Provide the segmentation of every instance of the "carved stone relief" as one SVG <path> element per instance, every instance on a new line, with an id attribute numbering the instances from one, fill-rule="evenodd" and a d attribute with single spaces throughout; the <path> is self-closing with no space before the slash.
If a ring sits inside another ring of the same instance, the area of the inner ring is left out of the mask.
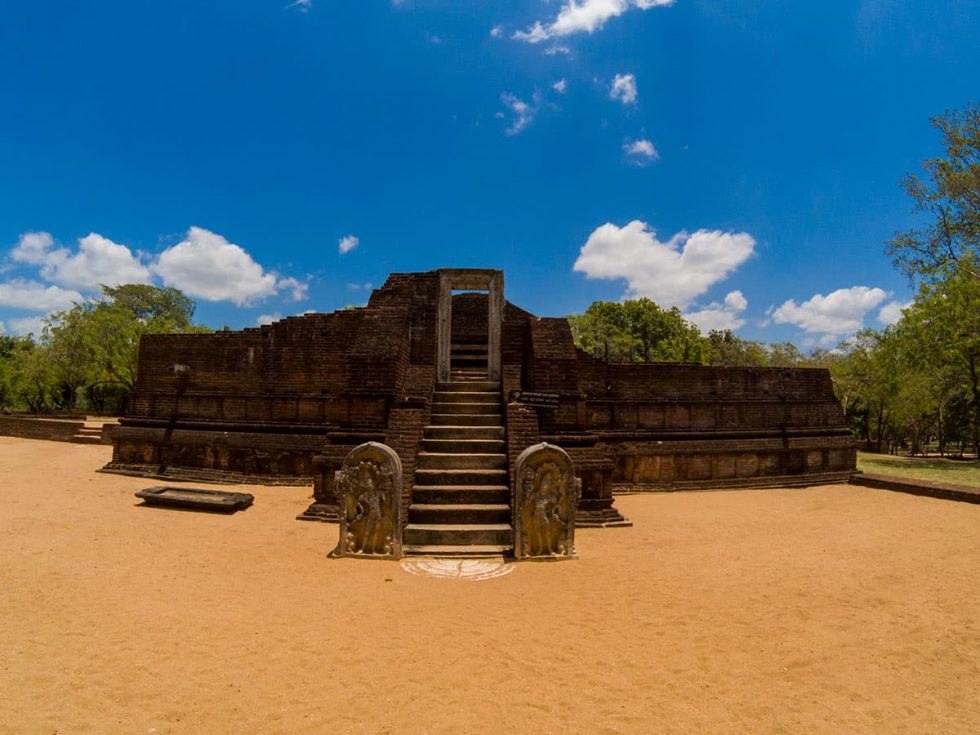
<path id="1" fill-rule="evenodd" d="M 348 454 L 336 476 L 337 497 L 340 503 L 340 540 L 333 555 L 397 559 L 401 557 L 400 520 L 401 496 L 401 462 L 394 450 L 384 444 L 369 442 L 356 447 Z"/>
<path id="2" fill-rule="evenodd" d="M 514 516 L 515 534 L 515 557 L 519 559 L 552 559 L 575 558 L 574 537 L 576 509 L 581 493 L 580 481 L 575 477 L 572 461 L 564 450 L 554 445 L 541 443 L 524 450 L 515 463 L 516 486 Z"/>

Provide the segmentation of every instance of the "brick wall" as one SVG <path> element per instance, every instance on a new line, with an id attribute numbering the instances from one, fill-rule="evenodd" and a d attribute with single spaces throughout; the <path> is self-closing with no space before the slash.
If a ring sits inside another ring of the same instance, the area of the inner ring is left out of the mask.
<path id="1" fill-rule="evenodd" d="M 821 369 L 737 368 L 665 363 L 607 363 L 575 349 L 566 319 L 531 319 L 528 324 L 523 388 L 556 393 L 561 397 L 558 410 L 539 411 L 540 436 L 554 443 L 571 445 L 570 453 L 598 467 L 592 481 L 598 483 L 600 474 L 616 486 L 655 489 L 679 487 L 767 484 L 772 481 L 799 484 L 847 476 L 855 468 L 854 442 L 832 388 L 828 371 Z M 602 468 L 602 459 L 611 464 L 611 471 Z"/>
<path id="2" fill-rule="evenodd" d="M 140 345 L 138 378 L 128 414 L 113 433 L 114 457 L 107 469 L 165 471 L 169 467 L 197 468 L 225 474 L 315 479 L 316 495 L 332 498 L 332 476 L 348 450 L 365 440 L 384 441 L 392 415 L 408 406 L 425 412 L 431 399 L 436 343 L 435 325 L 439 274 L 393 274 L 382 288 L 373 293 L 366 308 L 292 317 L 258 328 L 204 335 L 157 335 L 145 337 Z"/>

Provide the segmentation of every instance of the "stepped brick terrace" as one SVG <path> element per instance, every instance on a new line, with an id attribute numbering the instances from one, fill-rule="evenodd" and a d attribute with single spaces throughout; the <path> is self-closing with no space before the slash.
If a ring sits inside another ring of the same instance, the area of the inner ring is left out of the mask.
<path id="1" fill-rule="evenodd" d="M 613 491 L 809 485 L 845 481 L 855 467 L 855 446 L 825 369 L 736 368 L 654 363 L 610 364 L 576 348 L 566 319 L 536 317 L 505 300 L 503 272 L 483 269 L 445 269 L 427 273 L 393 274 L 362 308 L 293 317 L 259 328 L 202 335 L 156 335 L 142 339 L 137 380 L 128 415 L 109 431 L 114 453 L 106 471 L 170 478 L 289 485 L 314 483 L 314 500 L 302 519 L 338 520 L 335 475 L 352 449 L 368 441 L 393 448 L 401 464 L 399 529 L 406 553 L 454 553 L 465 549 L 508 553 L 513 547 L 514 466 L 521 452 L 543 441 L 567 451 L 582 489 L 575 519 L 579 527 L 627 524 L 614 505 Z"/>

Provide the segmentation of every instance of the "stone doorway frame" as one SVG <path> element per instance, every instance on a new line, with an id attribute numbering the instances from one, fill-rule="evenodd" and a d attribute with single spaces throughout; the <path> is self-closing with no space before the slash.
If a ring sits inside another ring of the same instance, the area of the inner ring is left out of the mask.
<path id="1" fill-rule="evenodd" d="M 451 376 L 450 367 L 452 328 L 452 290 L 476 290 L 488 292 L 488 380 L 497 381 L 501 380 L 501 336 L 504 300 L 503 293 L 503 271 L 484 269 L 440 269 L 440 291 L 438 308 L 437 351 L 437 377 L 440 382 L 449 382 Z"/>

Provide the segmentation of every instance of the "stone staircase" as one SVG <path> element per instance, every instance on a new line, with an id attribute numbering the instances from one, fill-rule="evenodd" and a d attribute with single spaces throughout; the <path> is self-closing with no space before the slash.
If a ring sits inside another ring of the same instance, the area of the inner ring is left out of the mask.
<path id="1" fill-rule="evenodd" d="M 106 424 L 118 424 L 118 420 L 112 419 L 94 419 L 86 416 L 85 421 L 76 431 L 70 440 L 75 443 L 93 444 L 109 443 L 102 440 L 103 428 Z"/>
<path id="2" fill-rule="evenodd" d="M 403 549 L 406 554 L 421 555 L 476 556 L 509 554 L 514 549 L 506 448 L 502 416 L 501 385 L 487 380 L 485 347 L 480 362 L 478 347 L 453 344 L 451 382 L 438 384 L 433 400 L 430 425 L 425 428 L 421 449 L 417 457 L 414 488 L 403 538 Z M 466 355 L 457 361 L 456 355 Z"/>
<path id="3" fill-rule="evenodd" d="M 460 338 L 453 341 L 451 345 L 450 362 L 453 373 L 461 377 L 473 377 L 486 379 L 488 367 L 488 345 L 486 340 Z"/>

